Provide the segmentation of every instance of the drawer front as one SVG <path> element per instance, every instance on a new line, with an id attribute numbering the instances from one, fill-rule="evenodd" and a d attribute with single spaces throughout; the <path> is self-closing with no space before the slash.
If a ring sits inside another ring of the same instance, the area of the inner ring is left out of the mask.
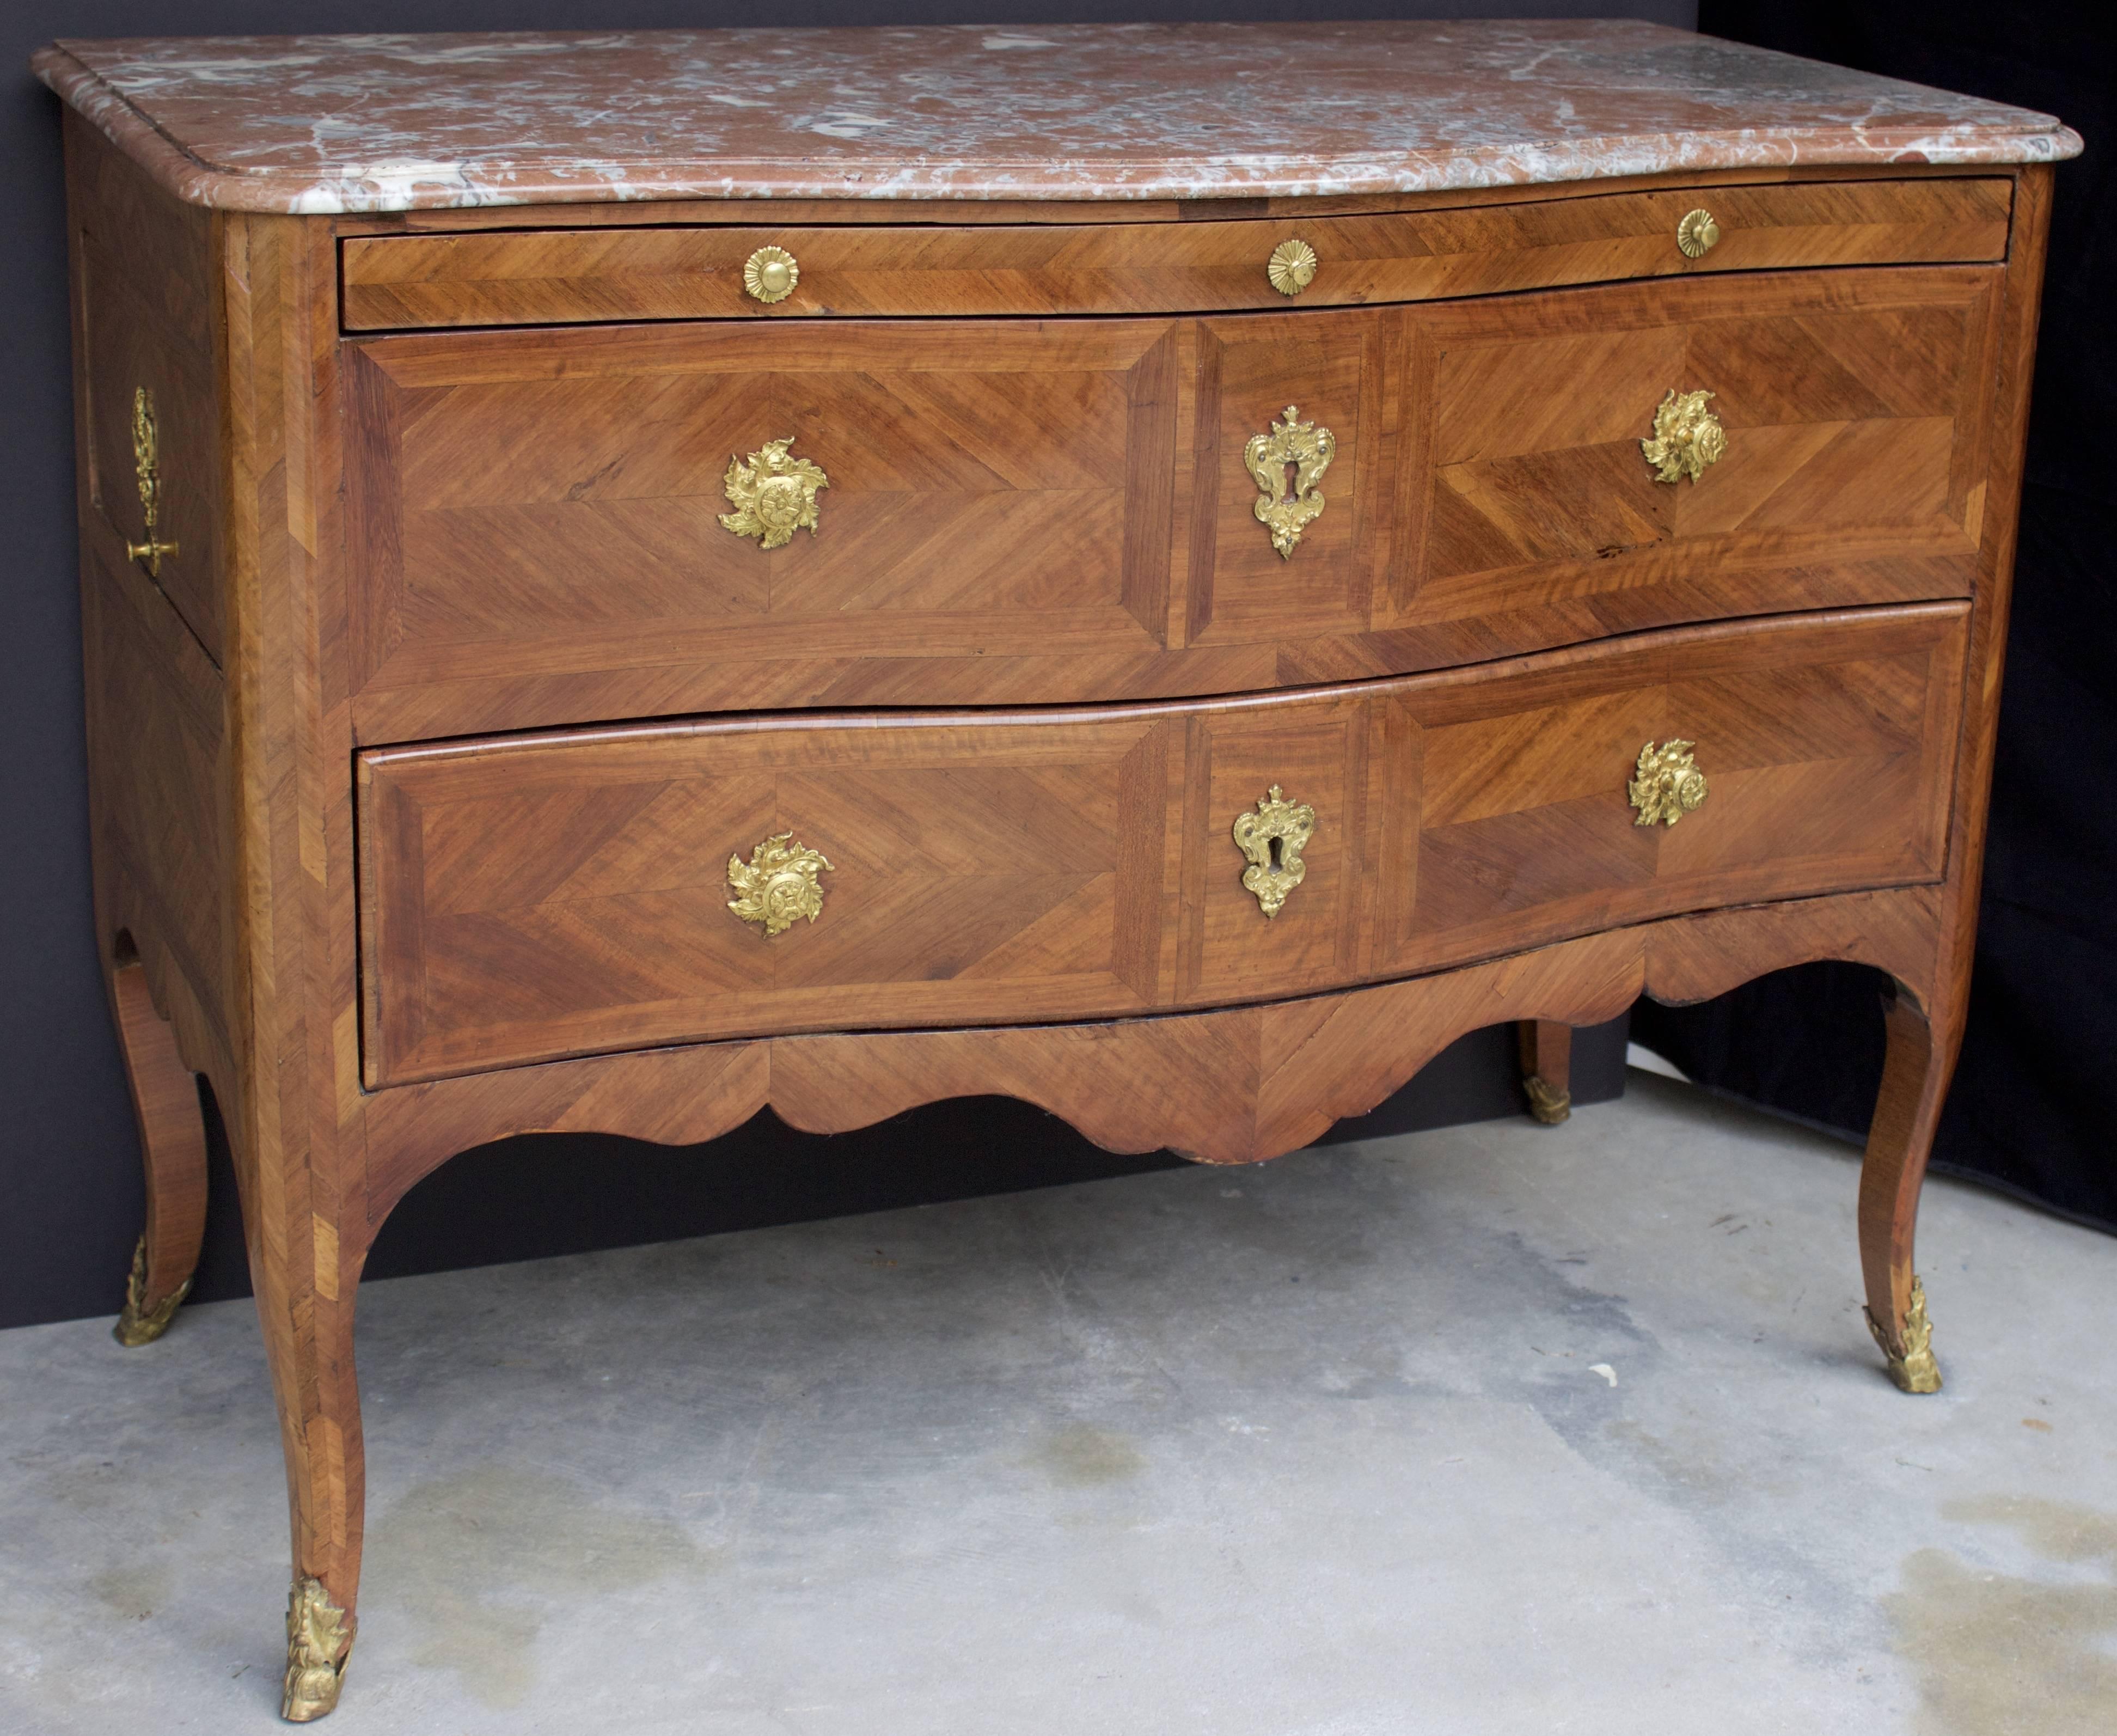
<path id="1" fill-rule="evenodd" d="M 2012 181 L 1989 177 L 1708 187 L 1580 196 L 1404 214 L 1096 224 L 656 227 L 357 238 L 342 242 L 344 326 L 353 330 L 719 317 L 1134 314 L 1405 302 L 1642 277 L 1806 266 L 1999 261 L 2007 249 Z"/>
<path id="2" fill-rule="evenodd" d="M 1953 267 L 1746 277 L 1578 290 L 1444 306 L 1151 320 L 683 325 L 392 337 L 348 346 L 347 461 L 355 727 L 371 743 L 727 709 L 1142 701 L 1414 672 L 1701 619 L 1968 595 L 1978 556 L 1998 270 Z M 1291 407 L 1331 456 L 1312 491 L 1324 503 L 1281 553 L 1248 459 Z M 816 467 L 813 526 L 744 533 L 729 471 L 790 436 L 788 463 Z M 1661 482 L 1640 449 L 1667 393 L 1705 391 L 1726 432 L 1726 455 L 1696 478 Z"/>
<path id="3" fill-rule="evenodd" d="M 1362 624 L 1387 537 L 1369 518 L 1381 448 L 1386 314 L 1354 312 L 1238 320 L 1206 344 L 1195 321 L 1107 321 L 690 326 L 392 339 L 357 348 L 348 361 L 354 681 L 362 738 L 400 739 L 619 717 L 759 707 L 1043 701 L 1269 686 L 1276 623 Z M 1326 510 L 1285 561 L 1246 502 L 1260 499 L 1243 452 L 1293 403 L 1335 439 Z M 1221 480 L 1221 611 L 1248 630 L 1228 649 L 1187 656 L 1184 574 L 1213 501 L 1192 485 L 1200 458 Z M 728 473 L 790 436 L 787 462 L 813 465 L 814 520 L 782 536 L 730 528 L 744 482 Z M 1215 371 L 1201 393 L 1201 348 Z"/>
<path id="4" fill-rule="evenodd" d="M 358 761 L 367 1079 L 378 1086 L 572 1054 L 802 1030 L 1081 1019 L 1266 999 L 1405 974 L 1689 909 L 1936 878 L 1942 871 L 1967 607 L 1936 604 L 1674 631 L 1474 669 L 1252 699 L 989 713 L 829 715 L 652 725 L 365 751 Z M 1707 797 L 1672 824 L 1644 824 L 1630 800 L 1643 746 L 1690 741 Z"/>
<path id="5" fill-rule="evenodd" d="M 1981 538 L 2000 275 L 1981 270 L 1791 276 L 1617 288 L 1420 311 L 1409 345 L 1409 439 L 1397 481 L 1404 496 L 1391 594 L 1373 612 L 1377 640 L 1398 657 L 1445 659 L 1466 634 L 1515 641 L 1520 612 L 1532 609 L 1554 644 L 1698 617 L 1970 593 Z M 1724 436 L 1724 453 L 1699 474 L 1663 482 L 1641 450 L 1667 394 L 1697 394 Z"/>

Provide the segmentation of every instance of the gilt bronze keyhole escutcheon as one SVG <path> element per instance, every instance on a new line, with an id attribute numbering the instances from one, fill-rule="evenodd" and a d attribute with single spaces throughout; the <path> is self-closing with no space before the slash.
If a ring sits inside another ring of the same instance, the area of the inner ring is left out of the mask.
<path id="1" fill-rule="evenodd" d="M 1254 809 L 1238 815 L 1234 824 L 1231 835 L 1249 864 L 1242 875 L 1243 887 L 1256 897 L 1266 918 L 1275 917 L 1293 891 L 1301 884 L 1307 871 L 1302 852 L 1315 832 L 1317 817 L 1312 806 L 1285 800 L 1281 787 L 1274 784 Z"/>
<path id="2" fill-rule="evenodd" d="M 1252 436 L 1245 446 L 1244 462 L 1260 493 L 1253 506 L 1254 515 L 1271 533 L 1273 547 L 1284 558 L 1290 559 L 1305 528 L 1321 514 L 1326 503 L 1319 485 L 1335 455 L 1335 437 L 1329 428 L 1299 420 L 1298 408 L 1289 404 L 1267 433 Z"/>

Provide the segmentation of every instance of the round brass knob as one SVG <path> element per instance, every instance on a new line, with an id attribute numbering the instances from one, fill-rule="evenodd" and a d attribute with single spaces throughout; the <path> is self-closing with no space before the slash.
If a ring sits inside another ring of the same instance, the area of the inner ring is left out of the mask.
<path id="1" fill-rule="evenodd" d="M 747 260 L 743 270 L 745 292 L 760 302 L 772 304 L 783 300 L 792 293 L 799 280 L 799 267 L 793 256 L 780 247 L 768 245 L 757 250 Z"/>
<path id="2" fill-rule="evenodd" d="M 1275 290 L 1288 297 L 1297 295 L 1313 281 L 1318 269 L 1318 256 L 1309 243 L 1298 238 L 1290 238 L 1280 243 L 1270 256 L 1266 267 L 1268 279 Z"/>
<path id="3" fill-rule="evenodd" d="M 1677 243 L 1686 257 L 1695 259 L 1701 256 L 1712 248 L 1720 238 L 1721 231 L 1716 220 L 1709 211 L 1701 208 L 1690 210 L 1679 220 L 1677 231 Z"/>

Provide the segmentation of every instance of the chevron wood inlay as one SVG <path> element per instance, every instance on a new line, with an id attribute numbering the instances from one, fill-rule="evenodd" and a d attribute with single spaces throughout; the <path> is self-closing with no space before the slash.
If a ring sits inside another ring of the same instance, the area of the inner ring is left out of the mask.
<path id="1" fill-rule="evenodd" d="M 828 343 L 789 344 L 780 332 L 739 328 L 703 344 L 694 330 L 570 333 L 555 344 L 505 335 L 393 340 L 354 352 L 349 373 L 357 432 L 350 469 L 358 590 L 356 685 L 381 693 L 438 684 L 473 690 L 526 676 L 549 692 L 575 672 L 814 661 L 1071 652 L 1134 658 L 1165 643 L 1183 332 L 1165 323 L 1082 324 L 1026 342 L 1017 328 L 833 327 Z M 786 436 L 828 475 L 819 532 L 769 553 L 719 525 L 728 460 Z"/>
<path id="2" fill-rule="evenodd" d="M 1914 1228 L 1924 1170 L 1964 1022 L 2052 183 L 2075 141 L 2046 118 L 1916 92 L 1917 113 L 1958 113 L 1944 133 L 1815 125 L 1813 108 L 1876 112 L 1835 72 L 1797 99 L 1783 60 L 1699 89 L 1694 38 L 1623 24 L 1580 28 L 1630 43 L 1641 31 L 1674 71 L 1649 115 L 1622 81 L 1591 81 L 1600 116 L 1713 122 L 1651 146 L 1709 166 L 1616 179 L 1257 196 L 1218 145 L 1170 138 L 1158 102 L 1117 141 L 1125 172 L 1215 196 L 710 198 L 711 185 L 754 187 L 755 162 L 636 165 L 661 201 L 608 199 L 603 180 L 537 183 L 524 204 L 454 207 L 448 186 L 404 178 L 433 209 L 257 209 L 257 175 L 219 164 L 216 119 L 241 85 L 253 121 L 301 155 L 357 95 L 364 113 L 394 99 L 369 72 L 370 45 L 318 49 L 340 108 L 300 114 L 302 81 L 230 79 L 256 44 L 122 44 L 118 62 L 173 58 L 152 124 L 80 55 L 45 51 L 66 113 L 90 822 L 98 945 L 139 1113 L 148 1185 L 135 1325 L 180 1295 L 197 1247 L 204 1176 L 196 1074 L 226 1122 L 284 1449 L 293 1577 L 302 1606 L 358 1621 L 365 1455 L 353 1337 L 358 1282 L 392 1207 L 453 1153 L 522 1131 L 593 1130 L 670 1143 L 710 1139 L 769 1106 L 790 1126 L 832 1130 L 919 1103 L 1003 1092 L 1113 1147 L 1252 1161 L 1375 1106 L 1446 1044 L 1471 1029 L 1520 1023 L 1524 1064 L 1562 1087 L 1570 1027 L 1818 958 L 1877 966 L 1890 979 L 1884 1078 L 1861 1172 L 1857 1240 L 1865 1298 L 1886 1357 L 1909 1380 Z M 1243 448 L 1289 406 L 1334 432 L 1325 509 L 1282 560 L 1255 514 Z M 730 460 L 790 438 L 828 478 L 818 530 L 768 552 L 719 524 Z M 823 853 L 819 913 L 769 938 L 728 908 L 730 861 L 782 832 Z M 1232 831 L 1271 791 L 1313 808 L 1303 875 L 1275 916 L 1246 887 Z M 1695 481 L 1654 481 L 1639 449 L 1672 389 L 1712 393 L 1729 444 Z M 141 529 L 126 413 L 136 390 L 157 396 L 168 535 L 159 579 L 124 554 Z M 1675 827 L 1636 824 L 1628 786 L 1643 744 L 1694 742 L 1708 790 Z M 1403 160 L 1330 104 L 1274 116 L 1323 180 Z M 338 1662 L 297 1632 L 287 1710 L 330 1709 Z M 759 246 L 791 247 L 796 293 L 771 307 L 738 288 Z M 1305 239 L 1319 270 L 1289 298 L 1265 259 Z M 1487 80 L 1479 104 L 1547 114 L 1549 90 Z M 623 83 L 583 126 L 643 136 Z M 550 39 L 547 71 L 637 50 Z M 1719 239 L 1693 257 L 1677 225 L 1708 210 Z M 394 75 L 435 93 L 457 58 Z M 1258 30 L 1260 67 L 1294 39 Z"/>
<path id="3" fill-rule="evenodd" d="M 1914 1005 L 1928 990 L 1935 889 L 1915 887 L 1672 919 L 1569 941 L 1432 978 L 1253 1007 L 1085 1024 L 789 1037 L 673 1047 L 446 1078 L 378 1092 L 371 1110 L 370 1235 L 413 1184 L 455 1152 L 515 1133 L 597 1130 L 668 1144 L 699 1143 L 741 1124 L 768 1104 L 790 1124 L 814 1132 L 846 1131 L 952 1095 L 1014 1095 L 1049 1110 L 1107 1148 L 1132 1152 L 1170 1146 L 1206 1162 L 1251 1162 L 1274 1157 L 1317 1138 L 1335 1120 L 1371 1109 L 1463 1032 L 1514 1019 L 1545 1018 L 1583 1026 L 1613 1018 L 1642 992 L 1675 1003 L 1704 999 L 1766 971 L 1824 957 L 1870 963 L 1897 976 Z"/>
<path id="4" fill-rule="evenodd" d="M 1095 1017 L 1262 998 L 1411 972 L 1685 908 L 1938 877 L 1959 697 L 1965 608 L 1943 604 L 1664 633 L 1514 663 L 1294 695 L 1094 711 L 800 717 L 653 726 L 371 751 L 361 757 L 371 1085 L 599 1050 L 800 1030 Z M 819 919 L 768 940 L 728 912 L 727 858 L 786 830 L 832 862 Z M 1243 886 L 1229 828 L 1274 784 L 1317 812 L 1303 880 L 1284 912 L 1266 921 Z M 1639 827 L 1624 798 L 1640 744 L 1679 735 L 1702 743 L 1712 806 L 1677 829 Z"/>
<path id="5" fill-rule="evenodd" d="M 1264 271 L 1265 259 L 1289 230 L 1284 219 L 965 227 L 957 223 L 906 230 L 883 224 L 759 228 L 745 223 L 633 230 L 547 229 L 497 234 L 352 238 L 342 242 L 347 330 L 691 318 L 1162 312 L 1284 305 Z M 1420 300 L 1624 278 L 1817 265 L 1996 260 L 2004 253 L 2012 183 L 1998 178 L 1722 187 L 1712 195 L 1722 239 L 1696 260 L 1675 246 L 1677 222 L 1697 201 L 1691 192 L 1616 192 L 1449 210 L 1311 217 L 1298 229 L 1321 256 L 1317 279 L 1299 293 L 1304 305 Z M 743 262 L 765 244 L 792 251 L 801 269 L 792 294 L 769 307 L 743 293 Z"/>
<path id="6" fill-rule="evenodd" d="M 82 611 L 85 654 L 103 675 L 89 691 L 86 723 L 90 751 L 113 769 L 98 784 L 90 816 L 99 853 L 124 865 L 136 906 L 108 912 L 107 933 L 136 931 L 141 953 L 166 954 L 219 1023 L 226 1018 L 231 995 L 232 914 L 225 838 L 219 827 L 199 824 L 199 815 L 216 813 L 228 800 L 231 773 L 225 724 L 226 685 L 168 598 L 139 568 L 91 545 L 83 558 Z M 159 955 L 148 962 L 156 990 L 164 986 Z"/>
<path id="7" fill-rule="evenodd" d="M 1406 522 L 1394 570 L 1393 603 L 1375 625 L 1415 631 L 1441 622 L 1483 622 L 1534 603 L 1548 607 L 1555 630 L 1602 632 L 1653 619 L 1676 593 L 1690 611 L 1782 608 L 1833 601 L 1818 568 L 1889 545 L 1898 572 L 1889 595 L 1966 594 L 1978 546 L 1997 274 L 1967 269 L 1899 272 L 1870 284 L 1815 276 L 1615 288 L 1522 302 L 1471 303 L 1412 315 L 1412 375 L 1425 402 L 1406 417 L 1413 450 L 1401 474 Z M 1695 482 L 1658 483 L 1639 450 L 1662 395 L 1672 389 L 1708 390 L 1728 436 L 1727 455 Z M 1859 583 L 1874 597 L 1872 567 Z"/>
<path id="8" fill-rule="evenodd" d="M 76 153 L 68 165 L 76 201 L 96 204 L 102 220 L 76 235 L 80 279 L 76 337 L 96 358 L 79 395 L 85 430 L 83 477 L 99 522 L 118 537 L 139 542 L 144 534 L 132 438 L 133 394 L 143 386 L 153 394 L 159 428 L 159 538 L 175 544 L 178 552 L 162 560 L 155 579 L 216 664 L 224 660 L 225 630 L 221 514 L 224 452 L 219 433 L 213 292 L 216 271 L 210 219 L 160 198 L 138 169 L 122 158 Z"/>
<path id="9" fill-rule="evenodd" d="M 1698 619 L 1967 594 L 1980 537 L 1996 267 L 1668 282 L 1430 307 L 1042 324 L 842 321 L 408 335 L 348 345 L 356 727 L 371 742 L 604 720 L 617 716 L 798 705 L 1054 702 L 1204 694 L 1412 672 Z M 768 553 L 718 526 L 726 459 L 790 432 L 829 475 L 819 533 Z M 1243 448 L 1290 404 L 1336 436 L 1322 513 L 1284 560 L 1257 521 Z M 1639 450 L 1658 401 L 1677 381 L 1714 392 L 1730 452 L 1697 482 L 1658 484 Z"/>

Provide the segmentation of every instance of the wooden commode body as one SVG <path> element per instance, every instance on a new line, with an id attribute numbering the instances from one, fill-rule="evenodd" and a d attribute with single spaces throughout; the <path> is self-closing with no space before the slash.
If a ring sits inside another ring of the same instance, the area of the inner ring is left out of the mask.
<path id="1" fill-rule="evenodd" d="M 1465 1030 L 1519 1021 L 1533 1103 L 1562 1119 L 1568 1030 L 1820 958 L 1878 965 L 1898 986 L 1859 1211 L 1869 1319 L 1899 1385 L 1939 1384 L 1911 1253 L 1920 1178 L 1962 1023 L 2051 171 L 2079 142 L 2050 118 L 1633 24 L 778 32 L 69 44 L 38 58 L 67 110 L 83 591 L 99 932 L 146 1147 L 150 1211 L 120 1337 L 156 1337 L 188 1286 L 205 1207 L 197 1073 L 226 1115 L 287 1451 L 294 1540 L 286 1715 L 329 1711 L 352 1643 L 363 1516 L 353 1309 L 364 1255 L 394 1203 L 452 1153 L 515 1132 L 574 1129 L 695 1143 L 772 1107 L 798 1128 L 845 1129 L 957 1093 L 1026 1097 L 1111 1147 L 1243 1163 L 1293 1149 L 1378 1101 Z"/>

